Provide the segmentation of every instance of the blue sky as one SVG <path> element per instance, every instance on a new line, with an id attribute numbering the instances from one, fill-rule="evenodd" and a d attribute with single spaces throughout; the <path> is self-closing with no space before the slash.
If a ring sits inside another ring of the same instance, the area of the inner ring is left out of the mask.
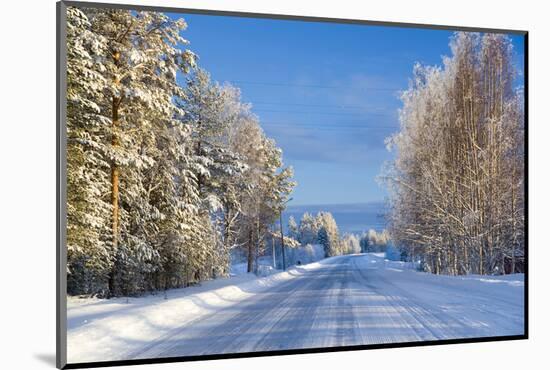
<path id="1" fill-rule="evenodd" d="M 173 18 L 182 17 L 188 22 L 188 28 L 182 35 L 190 41 L 189 48 L 199 55 L 199 64 L 211 73 L 212 78 L 220 82 L 228 81 L 241 89 L 244 101 L 251 103 L 266 134 L 274 139 L 283 150 L 285 164 L 293 166 L 297 183 L 291 205 L 361 203 L 384 200 L 387 191 L 375 180 L 384 162 L 391 160 L 393 155 L 385 149 L 384 138 L 398 130 L 399 91 L 406 89 L 415 62 L 433 65 L 441 63 L 441 57 L 450 53 L 448 44 L 451 31 L 374 26 L 181 14 L 172 14 Z M 523 37 L 513 36 L 513 42 L 518 54 L 518 62 L 522 70 L 523 53 Z"/>

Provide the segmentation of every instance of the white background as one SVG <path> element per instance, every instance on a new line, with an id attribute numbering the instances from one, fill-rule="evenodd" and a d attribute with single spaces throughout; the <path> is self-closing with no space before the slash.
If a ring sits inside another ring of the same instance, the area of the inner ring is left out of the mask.
<path id="1" fill-rule="evenodd" d="M 55 0 L 3 1 L 0 18 L 0 86 L 2 93 L 0 147 L 0 275 L 0 333 L 2 340 L 0 366 L 5 369 L 29 369 L 54 368 L 55 359 L 55 116 Z M 435 1 L 413 0 L 372 2 L 344 0 L 325 2 L 310 0 L 255 0 L 147 1 L 127 0 L 127 2 L 151 5 L 375 20 L 530 30 L 529 45 L 529 116 L 530 142 L 529 159 L 530 311 L 530 339 L 526 341 L 468 344 L 307 355 L 301 355 L 141 366 L 142 369 L 282 369 L 307 368 L 312 369 L 374 368 L 451 369 L 501 369 L 542 368 L 549 355 L 542 351 L 550 349 L 549 304 L 549 247 L 546 238 L 548 209 L 549 134 L 550 123 L 546 112 L 550 105 L 549 52 L 550 39 L 548 13 L 543 1 L 485 1 L 475 0 Z"/>

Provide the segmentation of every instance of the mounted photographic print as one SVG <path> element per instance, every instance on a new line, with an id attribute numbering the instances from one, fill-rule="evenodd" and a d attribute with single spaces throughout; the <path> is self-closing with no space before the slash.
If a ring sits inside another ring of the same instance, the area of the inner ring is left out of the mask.
<path id="1" fill-rule="evenodd" d="M 164 362 L 519 339 L 527 339 L 527 135 L 527 32 L 438 26 L 65 1 L 58 4 L 58 343 L 57 366 L 63 368 Z"/>

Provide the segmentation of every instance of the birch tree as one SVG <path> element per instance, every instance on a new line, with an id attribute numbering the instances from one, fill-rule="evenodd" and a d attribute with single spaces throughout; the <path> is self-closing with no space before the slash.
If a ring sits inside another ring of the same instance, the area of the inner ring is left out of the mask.
<path id="1" fill-rule="evenodd" d="M 391 192 L 391 237 L 411 256 L 421 256 L 427 270 L 436 273 L 464 274 L 469 273 L 487 274 L 520 271 L 523 245 L 523 122 L 522 91 L 513 89 L 513 82 L 516 75 L 511 41 L 505 35 L 458 32 L 451 39 L 452 56 L 443 59 L 443 67 L 415 66 L 410 88 L 402 94 L 403 108 L 400 113 L 401 131 L 389 139 L 388 144 L 396 150 L 397 158 L 386 174 Z"/>

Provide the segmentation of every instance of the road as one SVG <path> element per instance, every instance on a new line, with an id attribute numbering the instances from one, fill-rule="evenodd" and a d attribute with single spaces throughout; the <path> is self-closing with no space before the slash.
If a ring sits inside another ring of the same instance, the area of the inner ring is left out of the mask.
<path id="1" fill-rule="evenodd" d="M 372 255 L 352 255 L 331 259 L 317 269 L 309 271 L 305 270 L 296 278 L 202 318 L 174 329 L 139 350 L 126 354 L 124 358 L 147 358 L 229 353 L 401 342 L 523 334 L 523 281 L 463 278 L 436 276 L 400 268 Z"/>

